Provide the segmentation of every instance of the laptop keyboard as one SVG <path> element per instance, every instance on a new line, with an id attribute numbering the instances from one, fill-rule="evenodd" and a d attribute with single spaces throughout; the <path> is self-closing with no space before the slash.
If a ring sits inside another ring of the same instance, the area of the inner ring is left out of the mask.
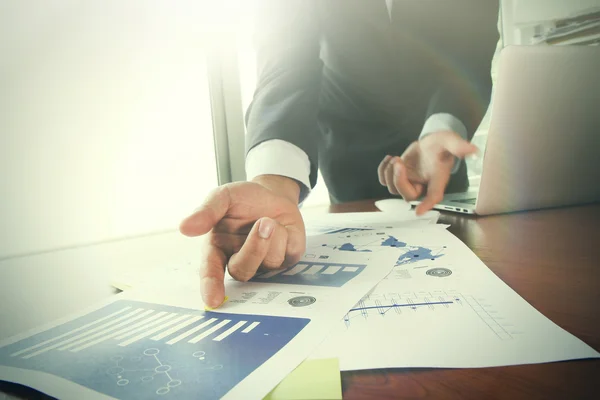
<path id="1" fill-rule="evenodd" d="M 476 204 L 476 198 L 467 198 L 469 199 L 465 199 L 453 200 L 453 202 L 469 204 L 474 205 Z"/>

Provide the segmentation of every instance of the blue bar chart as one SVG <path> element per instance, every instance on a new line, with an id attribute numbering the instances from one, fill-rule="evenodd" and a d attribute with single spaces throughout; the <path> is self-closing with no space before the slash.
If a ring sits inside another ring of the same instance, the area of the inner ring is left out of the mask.
<path id="1" fill-rule="evenodd" d="M 357 264 L 338 264 L 318 262 L 301 262 L 289 268 L 285 269 L 274 270 L 256 275 L 251 281 L 256 282 L 268 282 L 286 284 L 337 287 L 341 287 L 353 278 L 359 275 L 367 265 Z"/>
<path id="2" fill-rule="evenodd" d="M 4 347 L 0 349 L 0 364 L 17 368 L 30 369 L 55 375 L 116 398 L 136 399 L 171 396 L 175 398 L 219 398 L 288 343 L 309 323 L 309 319 L 252 315 L 242 315 L 187 309 L 157 304 L 121 300 L 77 319 Z"/>

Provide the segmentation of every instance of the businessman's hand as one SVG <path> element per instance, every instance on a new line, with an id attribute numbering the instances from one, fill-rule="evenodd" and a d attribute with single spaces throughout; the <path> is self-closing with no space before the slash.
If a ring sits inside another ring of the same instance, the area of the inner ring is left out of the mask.
<path id="1" fill-rule="evenodd" d="M 434 205 L 442 200 L 447 185 L 455 162 L 455 156 L 462 159 L 466 156 L 477 152 L 477 147 L 461 138 L 457 133 L 450 131 L 440 131 L 427 135 L 422 139 L 411 144 L 400 157 L 388 155 L 383 159 L 378 168 L 379 181 L 383 186 L 387 186 L 389 193 L 396 195 L 400 195 L 407 201 L 417 200 L 426 190 L 426 196 L 416 209 L 417 215 L 421 215 L 433 208 Z"/>
<path id="2" fill-rule="evenodd" d="M 180 230 L 184 235 L 192 237 L 206 235 L 205 250 L 200 268 L 200 287 L 204 303 L 210 307 L 218 307 L 224 301 L 224 275 L 226 266 L 231 276 L 238 280 L 246 281 L 253 277 L 258 268 L 275 269 L 292 265 L 298 262 L 305 250 L 305 230 L 303 220 L 298 207 L 299 187 L 297 183 L 289 178 L 270 175 L 265 175 L 256 178 L 253 182 L 243 182 L 224 185 L 216 189 L 208 196 L 203 205 L 181 223 Z"/>

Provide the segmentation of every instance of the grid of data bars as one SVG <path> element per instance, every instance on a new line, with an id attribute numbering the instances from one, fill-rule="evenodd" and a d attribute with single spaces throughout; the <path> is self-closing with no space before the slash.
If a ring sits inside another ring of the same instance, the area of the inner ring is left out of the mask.
<path id="1" fill-rule="evenodd" d="M 111 340 L 118 346 L 125 347 L 142 340 L 163 341 L 167 345 L 172 345 L 184 341 L 195 344 L 203 340 L 223 341 L 233 334 L 250 334 L 261 322 L 253 321 L 224 319 L 199 315 L 154 310 L 127 306 L 117 311 L 44 341 L 12 353 L 11 356 L 29 359 L 53 350 L 62 351 L 79 352 L 96 345 Z"/>
<path id="2" fill-rule="evenodd" d="M 301 262 L 289 268 L 270 271 L 257 275 L 250 281 L 257 282 L 267 282 L 287 284 L 340 287 L 361 273 L 366 266 L 365 265 L 332 263 L 323 262 L 320 260 L 312 262 Z"/>
<path id="3" fill-rule="evenodd" d="M 356 266 L 323 265 L 319 265 L 304 263 L 302 264 L 298 264 L 287 270 L 274 270 L 257 276 L 258 279 L 268 279 L 280 274 L 283 276 L 291 276 L 299 274 L 310 275 L 322 274 L 323 275 L 333 275 L 340 271 L 344 272 L 355 273 L 360 269 Z"/>

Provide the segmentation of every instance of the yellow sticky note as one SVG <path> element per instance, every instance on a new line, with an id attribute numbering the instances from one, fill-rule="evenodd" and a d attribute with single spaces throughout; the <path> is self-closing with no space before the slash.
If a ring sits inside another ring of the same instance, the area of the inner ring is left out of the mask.
<path id="1" fill-rule="evenodd" d="M 342 399 L 341 380 L 339 366 L 339 362 L 337 358 L 329 359 L 314 359 L 306 360 L 293 371 L 274 389 L 262 400 L 333 400 Z"/>

